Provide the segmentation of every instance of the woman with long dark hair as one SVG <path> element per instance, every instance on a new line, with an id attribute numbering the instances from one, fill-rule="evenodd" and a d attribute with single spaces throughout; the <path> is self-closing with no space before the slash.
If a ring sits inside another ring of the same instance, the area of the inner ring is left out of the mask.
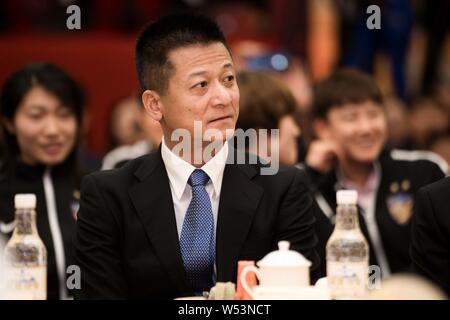
<path id="1" fill-rule="evenodd" d="M 0 233 L 10 236 L 14 226 L 14 195 L 18 193 L 35 193 L 37 198 L 37 213 L 36 217 L 38 232 L 47 249 L 48 257 L 48 266 L 47 295 L 48 299 L 65 299 L 69 297 L 66 285 L 66 269 L 71 263 L 71 238 L 75 225 L 78 206 L 80 173 L 77 164 L 77 149 L 83 113 L 83 94 L 75 81 L 59 68 L 51 64 L 37 63 L 28 65 L 14 73 L 4 84 L 0 92 L 0 111 L 2 135 L 1 143 L 2 147 L 0 170 Z"/>

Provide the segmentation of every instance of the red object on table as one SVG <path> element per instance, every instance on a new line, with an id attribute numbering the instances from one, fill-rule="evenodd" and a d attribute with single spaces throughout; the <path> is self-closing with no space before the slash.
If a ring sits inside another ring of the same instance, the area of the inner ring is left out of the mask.
<path id="1" fill-rule="evenodd" d="M 237 289 L 235 297 L 236 300 L 253 300 L 251 296 L 250 296 L 248 292 L 246 292 L 242 285 L 241 278 L 241 274 L 244 268 L 248 266 L 254 266 L 256 262 L 252 261 L 247 261 L 243 260 L 238 262 L 237 285 Z M 253 272 L 248 272 L 246 277 L 246 281 L 250 288 L 253 288 L 257 283 L 256 276 Z"/>

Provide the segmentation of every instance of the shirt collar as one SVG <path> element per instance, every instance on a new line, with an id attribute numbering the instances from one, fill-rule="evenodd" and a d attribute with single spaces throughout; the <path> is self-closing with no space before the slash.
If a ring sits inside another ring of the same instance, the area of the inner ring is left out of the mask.
<path id="1" fill-rule="evenodd" d="M 354 183 L 346 178 L 338 168 L 336 168 L 336 174 L 337 182 L 340 188 L 357 190 L 359 192 L 374 192 L 378 185 L 381 178 L 381 170 L 380 165 L 377 161 L 373 163 L 373 170 L 369 176 L 365 184 L 362 188 L 359 187 Z"/>
<path id="2" fill-rule="evenodd" d="M 189 177 L 196 168 L 191 164 L 179 157 L 168 148 L 168 147 L 163 136 L 161 150 L 161 155 L 176 197 L 180 200 L 186 188 Z M 210 181 L 213 185 L 215 195 L 219 195 L 221 190 L 222 180 L 226 162 L 228 155 L 228 143 L 224 143 L 224 146 L 219 151 L 219 152 L 200 168 L 210 177 Z"/>

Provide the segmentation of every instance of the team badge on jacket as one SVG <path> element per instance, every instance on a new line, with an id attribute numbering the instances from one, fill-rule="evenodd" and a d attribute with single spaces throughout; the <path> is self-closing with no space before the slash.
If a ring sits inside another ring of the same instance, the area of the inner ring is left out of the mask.
<path id="1" fill-rule="evenodd" d="M 390 214 L 393 219 L 399 224 L 404 224 L 408 222 L 411 217 L 413 209 L 413 196 L 408 192 L 410 188 L 410 184 L 409 180 L 404 180 L 400 182 L 393 182 L 390 187 L 391 194 L 387 198 L 387 206 Z"/>

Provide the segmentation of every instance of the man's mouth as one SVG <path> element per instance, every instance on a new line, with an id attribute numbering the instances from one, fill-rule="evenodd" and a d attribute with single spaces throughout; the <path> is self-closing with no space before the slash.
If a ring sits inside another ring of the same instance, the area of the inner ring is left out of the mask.
<path id="1" fill-rule="evenodd" d="M 232 116 L 230 115 L 226 116 L 224 116 L 216 118 L 213 119 L 208 122 L 209 123 L 220 122 L 220 121 L 232 119 Z"/>
<path id="2" fill-rule="evenodd" d="M 365 148 L 370 148 L 376 145 L 376 140 L 372 139 L 369 139 L 365 140 L 361 140 L 356 142 L 356 144 L 358 147 Z"/>

